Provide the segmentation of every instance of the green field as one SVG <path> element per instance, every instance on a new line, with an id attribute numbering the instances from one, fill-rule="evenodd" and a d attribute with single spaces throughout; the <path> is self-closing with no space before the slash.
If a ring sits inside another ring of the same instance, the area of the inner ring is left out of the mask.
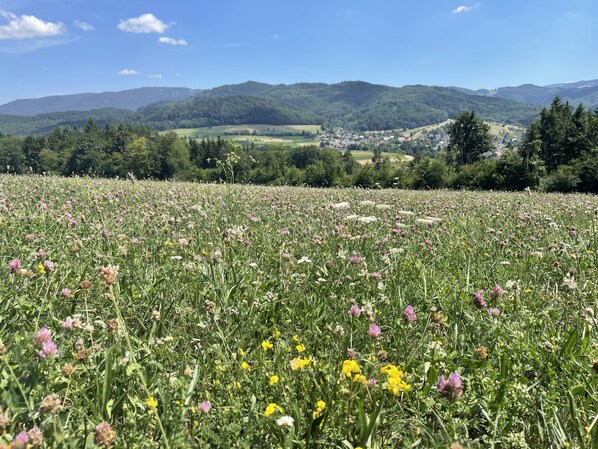
<path id="1" fill-rule="evenodd" d="M 0 446 L 64 448 L 347 448 L 393 449 L 398 448 L 594 448 L 598 439 L 598 216 L 598 200 L 595 196 L 478 192 L 318 189 L 1 175 L 0 180 L 0 385 Z"/>
<path id="2" fill-rule="evenodd" d="M 351 151 L 351 153 L 357 162 L 361 164 L 367 164 L 371 163 L 371 160 L 373 156 L 373 151 L 359 151 Z M 391 153 L 383 152 L 382 156 L 389 159 L 390 162 L 398 162 L 400 157 L 402 161 L 403 160 L 410 160 L 414 157 L 410 156 L 404 155 L 399 156 L 399 155 L 395 153 Z"/>
<path id="3" fill-rule="evenodd" d="M 390 130 L 385 132 L 392 133 L 399 135 L 409 136 L 414 139 L 419 139 L 424 137 L 429 132 L 441 128 L 454 122 L 455 121 L 451 119 L 440 123 L 409 129 L 403 131 L 399 130 Z M 493 122 L 484 122 L 490 125 L 490 133 L 494 136 L 501 136 L 508 132 L 515 137 L 520 138 L 523 134 L 526 128 L 516 125 L 504 124 Z"/>
<path id="4" fill-rule="evenodd" d="M 222 137 L 247 145 L 254 143 L 255 145 L 282 144 L 293 147 L 297 146 L 317 144 L 315 137 L 303 136 L 287 136 L 278 134 L 293 133 L 300 133 L 303 131 L 314 135 L 321 129 L 319 125 L 252 125 L 232 125 L 185 129 L 182 128 L 173 130 L 181 137 L 196 138 L 211 138 Z"/>

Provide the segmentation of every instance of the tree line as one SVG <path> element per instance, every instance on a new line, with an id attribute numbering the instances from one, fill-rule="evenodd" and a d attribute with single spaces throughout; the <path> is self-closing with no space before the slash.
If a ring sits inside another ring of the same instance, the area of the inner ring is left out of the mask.
<path id="1" fill-rule="evenodd" d="M 527 188 L 564 192 L 580 191 L 598 193 L 598 112 L 579 106 L 575 108 L 557 97 L 528 128 L 517 149 L 510 144 L 500 157 L 495 157 L 489 126 L 473 112 L 463 112 L 449 127 L 450 144 L 447 150 L 433 157 L 422 153 L 409 162 L 397 163 L 382 157 L 381 149 L 375 148 L 371 163 L 363 165 L 357 162 L 350 150 L 342 151 L 314 146 L 292 148 L 276 145 L 259 148 L 254 146 L 245 147 L 225 139 L 181 139 L 173 132 L 159 133 L 142 125 L 128 124 L 98 126 L 92 119 L 82 128 L 58 127 L 45 136 L 14 137 L 0 135 L 0 172 L 123 177 L 131 174 L 138 178 L 171 179 L 211 182 L 236 182 L 277 185 L 343 186 L 412 188 L 416 189 L 449 188 L 520 190 Z"/>

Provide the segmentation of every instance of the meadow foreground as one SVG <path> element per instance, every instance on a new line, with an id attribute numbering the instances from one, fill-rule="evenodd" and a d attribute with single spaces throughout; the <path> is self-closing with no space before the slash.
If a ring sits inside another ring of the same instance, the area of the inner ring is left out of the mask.
<path id="1" fill-rule="evenodd" d="M 311 448 L 519 448 L 596 447 L 598 443 L 598 197 L 505 193 L 379 191 L 289 188 L 0 176 L 0 447 L 90 448 L 94 447 Z"/>

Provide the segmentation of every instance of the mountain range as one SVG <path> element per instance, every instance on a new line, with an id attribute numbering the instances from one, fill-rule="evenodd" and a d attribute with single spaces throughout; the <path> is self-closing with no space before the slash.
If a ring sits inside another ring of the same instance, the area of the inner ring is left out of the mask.
<path id="1" fill-rule="evenodd" d="M 150 87 L 114 92 L 74 94 L 13 101 L 0 106 L 0 133 L 17 135 L 49 133 L 56 126 L 82 126 L 92 117 L 98 125 L 127 122 L 139 123 L 162 130 L 166 129 L 256 123 L 276 125 L 293 124 L 313 124 L 336 125 L 359 130 L 380 130 L 415 127 L 437 123 L 456 116 L 463 110 L 474 110 L 485 120 L 526 125 L 538 115 L 541 106 L 548 105 L 557 94 L 573 104 L 583 103 L 587 107 L 598 106 L 598 80 L 544 86 L 526 85 L 493 89 L 472 90 L 455 87 L 416 86 L 393 87 L 357 81 L 348 81 L 335 84 L 313 83 L 282 84 L 274 85 L 251 81 L 208 89 L 194 89 L 175 87 Z"/>

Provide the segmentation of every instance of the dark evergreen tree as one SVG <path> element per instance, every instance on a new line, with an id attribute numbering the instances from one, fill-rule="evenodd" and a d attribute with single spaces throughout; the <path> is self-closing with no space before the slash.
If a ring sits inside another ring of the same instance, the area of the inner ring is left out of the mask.
<path id="1" fill-rule="evenodd" d="M 453 123 L 449 127 L 449 140 L 448 152 L 450 161 L 458 167 L 475 162 L 481 158 L 483 153 L 494 150 L 490 133 L 490 127 L 477 117 L 475 111 L 467 111 L 461 113 Z"/>

